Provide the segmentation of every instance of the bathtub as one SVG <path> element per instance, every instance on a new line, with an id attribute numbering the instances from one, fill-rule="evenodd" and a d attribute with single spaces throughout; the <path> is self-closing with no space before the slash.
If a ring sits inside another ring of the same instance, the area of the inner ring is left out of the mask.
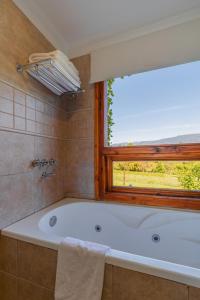
<path id="1" fill-rule="evenodd" d="M 2 230 L 2 235 L 39 245 L 57 250 L 60 242 L 64 237 L 69 236 L 84 240 L 96 242 L 110 246 L 110 250 L 106 258 L 106 263 L 125 268 L 172 280 L 178 282 L 200 288 L 200 213 L 179 211 L 138 206 L 117 204 L 76 199 L 65 199 L 26 218 Z"/>

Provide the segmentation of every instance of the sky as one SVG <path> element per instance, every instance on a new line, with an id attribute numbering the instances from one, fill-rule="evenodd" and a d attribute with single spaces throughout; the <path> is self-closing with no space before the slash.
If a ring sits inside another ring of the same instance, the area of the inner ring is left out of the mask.
<path id="1" fill-rule="evenodd" d="M 114 122 L 112 144 L 116 143 L 146 141 L 161 139 L 181 135 L 195 133 L 200 133 L 200 61 L 161 69 L 124 77 L 123 79 L 119 78 L 115 79 L 113 86 L 114 95 L 112 107 Z"/>

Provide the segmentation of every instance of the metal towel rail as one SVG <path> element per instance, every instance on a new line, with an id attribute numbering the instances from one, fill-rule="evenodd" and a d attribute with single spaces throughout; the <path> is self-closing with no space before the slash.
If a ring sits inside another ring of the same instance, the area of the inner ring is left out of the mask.
<path id="1" fill-rule="evenodd" d="M 59 96 L 64 94 L 71 95 L 76 95 L 85 91 L 75 84 L 76 81 L 70 73 L 66 75 L 54 62 L 52 59 L 47 59 L 40 62 L 27 64 L 23 65 L 21 64 L 17 64 L 16 66 L 17 72 L 21 72 L 22 73 L 25 71 L 34 78 L 40 82 L 48 88 L 53 92 Z"/>

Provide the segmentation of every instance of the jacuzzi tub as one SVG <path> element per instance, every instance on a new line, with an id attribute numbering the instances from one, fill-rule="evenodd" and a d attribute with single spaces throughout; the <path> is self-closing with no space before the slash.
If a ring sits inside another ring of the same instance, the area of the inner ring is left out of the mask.
<path id="1" fill-rule="evenodd" d="M 57 249 L 60 242 L 63 238 L 68 236 L 78 238 L 83 240 L 92 241 L 107 245 L 112 248 L 106 258 L 107 263 L 172 280 L 200 288 L 200 213 L 178 211 L 128 205 L 112 204 L 108 203 L 74 199 L 65 199 L 24 219 L 6 228 L 2 232 L 3 235 L 53 249 Z"/>

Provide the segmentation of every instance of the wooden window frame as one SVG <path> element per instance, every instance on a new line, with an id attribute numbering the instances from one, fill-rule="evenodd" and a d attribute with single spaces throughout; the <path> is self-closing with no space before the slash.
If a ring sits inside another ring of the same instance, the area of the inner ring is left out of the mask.
<path id="1" fill-rule="evenodd" d="M 100 200 L 118 201 L 140 205 L 159 206 L 187 209 L 191 209 L 200 210 L 200 192 L 196 191 L 175 190 L 165 189 L 117 187 L 113 187 L 112 182 L 112 165 L 113 161 L 147 161 L 164 160 L 168 161 L 187 160 L 191 161 L 200 160 L 200 143 L 196 144 L 186 144 L 142 146 L 116 147 L 105 147 L 104 144 L 105 138 L 104 134 L 105 130 L 105 118 L 106 82 L 100 82 L 95 84 L 95 164 L 95 186 L 96 198 Z"/>

